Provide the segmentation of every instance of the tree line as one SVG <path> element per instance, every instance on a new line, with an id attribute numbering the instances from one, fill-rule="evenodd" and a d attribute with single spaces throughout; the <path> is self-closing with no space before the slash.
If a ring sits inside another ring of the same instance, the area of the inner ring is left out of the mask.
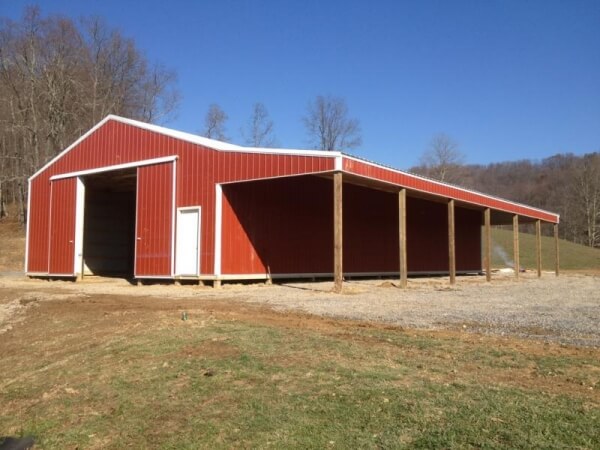
<path id="1" fill-rule="evenodd" d="M 150 123 L 165 123 L 176 111 L 179 100 L 175 72 L 149 60 L 132 40 L 96 16 L 77 21 L 61 16 L 42 17 L 39 7 L 27 7 L 20 22 L 0 17 L 0 219 L 7 214 L 7 203 L 17 205 L 17 215 L 23 223 L 26 216 L 28 177 L 110 113 Z M 344 100 L 338 97 L 319 96 L 309 106 L 304 122 L 311 142 L 318 148 L 326 150 L 351 148 L 360 144 L 359 121 L 348 118 L 348 109 Z M 278 144 L 274 131 L 274 125 L 263 103 L 255 103 L 248 123 L 240 131 L 244 144 L 256 147 L 272 147 Z M 211 104 L 205 117 L 203 133 L 207 137 L 229 141 L 226 131 L 227 114 L 216 104 Z"/>
<path id="2" fill-rule="evenodd" d="M 37 7 L 29 7 L 20 22 L 0 19 L 0 219 L 6 214 L 6 202 L 17 205 L 17 215 L 23 223 L 26 217 L 27 179 L 45 163 L 73 142 L 108 114 L 115 114 L 147 122 L 161 123 L 174 116 L 179 100 L 175 72 L 148 60 L 132 39 L 126 37 L 99 18 L 86 18 L 77 22 L 62 16 L 43 17 Z M 445 134 L 436 134 L 423 154 L 419 165 L 409 169 L 416 173 L 556 212 L 561 215 L 560 237 L 586 245 L 600 248 L 600 152 L 582 156 L 559 154 L 538 162 L 528 160 L 480 165 L 467 164 L 457 142 Z M 308 103 L 302 122 L 305 128 L 308 147 L 321 150 L 350 150 L 362 144 L 359 120 L 351 117 L 346 102 L 342 97 L 320 95 Z M 253 105 L 248 121 L 238 130 L 243 144 L 253 147 L 273 147 L 281 145 L 276 136 L 274 123 L 265 105 L 259 102 Z M 217 103 L 208 106 L 200 132 L 203 136 L 224 141 L 232 141 L 227 129 L 228 115 Z"/>
<path id="3" fill-rule="evenodd" d="M 436 134 L 424 153 L 418 166 L 412 167 L 410 171 L 464 187 L 558 213 L 561 221 L 559 232 L 560 237 L 579 244 L 600 248 L 600 152 L 594 152 L 580 156 L 569 153 L 556 155 L 537 161 L 525 160 L 493 163 L 486 165 L 466 164 L 464 156 L 455 140 L 444 134 Z"/>
<path id="4" fill-rule="evenodd" d="M 23 19 L 17 22 L 0 18 L 0 216 L 6 213 L 5 206 L 7 201 L 17 204 L 19 217 L 24 221 L 27 192 L 27 179 L 45 163 L 107 115 L 112 113 L 148 122 L 164 121 L 176 110 L 179 95 L 175 87 L 176 74 L 162 65 L 151 63 L 129 38 L 109 26 L 101 18 L 87 18 L 77 22 L 62 16 L 43 17 L 36 6 L 25 9 Z"/>

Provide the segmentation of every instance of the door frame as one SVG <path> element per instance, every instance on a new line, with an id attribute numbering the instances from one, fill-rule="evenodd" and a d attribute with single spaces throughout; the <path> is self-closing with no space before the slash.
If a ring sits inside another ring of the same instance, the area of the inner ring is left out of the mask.
<path id="1" fill-rule="evenodd" d="M 202 208 L 199 204 L 193 206 L 181 207 L 177 207 L 175 230 L 175 276 L 199 276 L 201 272 L 201 257 L 200 259 L 202 243 L 201 240 Z M 196 269 L 196 273 L 182 273 L 179 271 L 177 266 L 178 260 L 177 250 L 179 241 L 179 220 L 182 212 L 187 212 L 190 211 L 197 211 L 197 215 L 198 219 L 197 224 L 197 241 L 196 262 L 197 260 Z"/>

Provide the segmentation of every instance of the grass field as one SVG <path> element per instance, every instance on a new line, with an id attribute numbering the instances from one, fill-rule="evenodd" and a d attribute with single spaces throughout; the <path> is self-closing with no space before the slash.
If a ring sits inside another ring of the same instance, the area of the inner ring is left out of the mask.
<path id="1" fill-rule="evenodd" d="M 32 302 L 26 319 L 0 338 L 2 360 L 0 430 L 5 434 L 34 435 L 41 448 L 385 448 L 596 448 L 600 438 L 600 354 L 598 349 L 581 349 L 461 333 L 409 331 L 378 325 L 330 320 L 295 314 L 282 314 L 229 301 L 169 300 L 98 295 Z M 189 320 L 181 321 L 181 310 L 187 310 Z"/>
<path id="2" fill-rule="evenodd" d="M 185 299 L 65 294 L 51 282 L 44 291 L 0 289 L 0 306 L 15 303 L 26 310 L 8 331 L 0 332 L 0 435 L 33 435 L 39 448 L 57 449 L 72 448 L 332 448 L 562 448 L 597 449 L 600 436 L 600 350 L 449 331 L 429 332 L 277 312 L 227 299 Z M 600 267 L 597 251 L 561 242 L 561 259 L 563 269 L 596 270 Z M 521 235 L 522 266 L 533 268 L 533 236 Z M 512 253 L 511 231 L 494 230 L 494 240 Z M 552 252 L 544 250 L 546 269 L 553 269 Z M 553 241 L 545 239 L 542 248 L 553 249 Z M 3 238 L 15 254 L 21 250 Z M 181 311 L 188 311 L 189 321 L 181 320 Z M 19 234 L 14 230 L 7 230 L 3 237 Z"/>
<path id="3" fill-rule="evenodd" d="M 559 239 L 560 268 L 566 270 L 585 270 L 600 271 L 600 249 L 595 249 Z M 494 267 L 506 267 L 507 265 L 498 249 L 493 247 L 499 246 L 503 251 L 506 258 L 512 260 L 513 254 L 513 234 L 511 230 L 492 228 L 492 246 L 494 250 L 492 256 L 492 263 Z M 535 234 L 520 233 L 519 237 L 520 247 L 520 263 L 522 268 L 534 270 L 536 266 L 535 245 Z M 542 270 L 554 270 L 555 245 L 553 237 L 542 236 Z"/>

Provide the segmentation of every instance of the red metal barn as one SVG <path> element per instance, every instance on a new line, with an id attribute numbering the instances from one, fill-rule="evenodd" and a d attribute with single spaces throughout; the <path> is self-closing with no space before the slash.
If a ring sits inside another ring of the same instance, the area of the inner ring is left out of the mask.
<path id="1" fill-rule="evenodd" d="M 117 274 L 144 278 L 214 280 L 328 276 L 373 275 L 407 273 L 433 273 L 478 272 L 482 270 L 481 225 L 532 221 L 558 223 L 556 214 L 417 176 L 337 152 L 242 147 L 110 115 L 30 177 L 26 259 L 26 271 L 29 276 L 74 277 Z"/>

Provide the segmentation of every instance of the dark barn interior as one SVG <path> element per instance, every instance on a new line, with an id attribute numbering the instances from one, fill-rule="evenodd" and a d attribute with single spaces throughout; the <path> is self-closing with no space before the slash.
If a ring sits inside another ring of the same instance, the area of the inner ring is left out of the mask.
<path id="1" fill-rule="evenodd" d="M 85 204 L 83 246 L 83 253 L 84 275 L 118 276 L 131 277 L 134 271 L 136 195 L 136 168 L 124 170 L 115 171 L 86 176 L 84 180 L 85 188 Z"/>

